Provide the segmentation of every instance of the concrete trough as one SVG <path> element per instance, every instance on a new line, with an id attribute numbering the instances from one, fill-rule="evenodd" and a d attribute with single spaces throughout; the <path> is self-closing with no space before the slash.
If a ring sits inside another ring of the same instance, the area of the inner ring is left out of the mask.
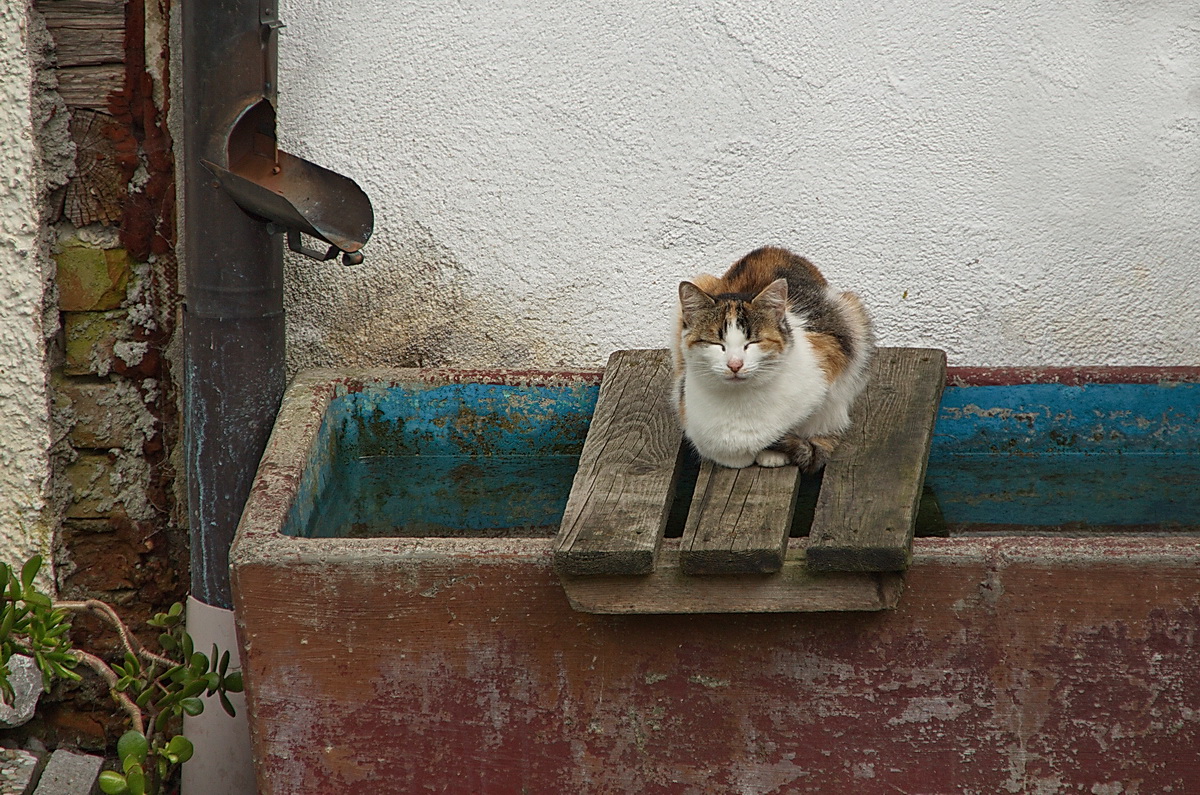
<path id="1" fill-rule="evenodd" d="M 899 606 L 890 611 L 706 615 L 593 615 L 572 611 L 552 566 L 552 539 L 599 382 L 598 373 L 391 371 L 309 371 L 289 389 L 245 511 L 232 554 L 234 591 L 260 792 L 687 793 L 848 792 L 1188 793 L 1200 774 L 1200 650 L 1200 548 L 1189 480 L 1200 455 L 1200 397 L 1194 371 L 953 371 L 943 401 L 928 475 L 952 535 L 918 539 Z"/>

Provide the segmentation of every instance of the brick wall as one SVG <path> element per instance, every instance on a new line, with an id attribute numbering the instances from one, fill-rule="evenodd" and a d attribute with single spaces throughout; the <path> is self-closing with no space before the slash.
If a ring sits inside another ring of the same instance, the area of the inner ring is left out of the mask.
<path id="1" fill-rule="evenodd" d="M 167 0 L 38 0 L 35 4 L 54 41 L 53 73 L 70 117 L 70 133 L 76 147 L 75 172 L 68 184 L 54 194 L 51 216 L 57 228 L 57 282 L 61 329 L 51 349 L 56 483 L 64 505 L 62 531 L 56 551 L 57 583 L 62 598 L 101 598 L 113 604 L 137 629 L 147 617 L 185 596 L 187 585 L 186 511 L 176 484 L 179 426 L 177 389 L 170 353 L 177 324 L 178 298 L 175 254 L 173 161 L 167 124 Z M 28 730 L 51 742 L 102 748 L 119 736 L 120 722 L 104 689 L 89 679 L 81 686 L 52 693 Z M 74 635 L 77 644 L 114 649 L 111 636 L 98 625 L 79 618 Z"/>

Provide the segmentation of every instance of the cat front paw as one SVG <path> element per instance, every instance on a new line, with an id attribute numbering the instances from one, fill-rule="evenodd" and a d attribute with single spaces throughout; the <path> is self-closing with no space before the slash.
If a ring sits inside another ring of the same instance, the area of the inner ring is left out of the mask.
<path id="1" fill-rule="evenodd" d="M 789 463 L 789 458 L 784 452 L 766 449 L 759 452 L 755 458 L 755 462 L 762 467 L 773 468 L 783 466 Z"/>

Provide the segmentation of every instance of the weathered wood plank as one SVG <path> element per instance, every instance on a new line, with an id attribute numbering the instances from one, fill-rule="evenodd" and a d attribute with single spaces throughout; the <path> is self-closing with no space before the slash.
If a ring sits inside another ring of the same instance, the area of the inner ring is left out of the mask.
<path id="1" fill-rule="evenodd" d="M 53 32 L 55 43 L 55 63 L 58 68 L 124 63 L 125 58 L 124 29 L 98 28 L 76 28 L 64 27 Z"/>
<path id="2" fill-rule="evenodd" d="M 69 108 L 85 108 L 104 111 L 108 110 L 108 96 L 121 90 L 124 84 L 124 66 L 119 64 L 109 65 L 72 67 L 55 70 L 58 80 L 58 91 Z"/>
<path id="3" fill-rule="evenodd" d="M 658 564 L 652 573 L 637 578 L 616 576 L 560 577 L 572 608 L 582 612 L 606 614 L 675 614 L 764 613 L 849 611 L 877 611 L 895 608 L 903 591 L 904 574 L 888 572 L 875 573 L 817 572 L 806 564 L 800 542 L 788 555 L 781 569 L 773 574 L 716 575 L 703 577 L 690 576 L 680 568 L 679 550 L 669 543 L 660 551 Z"/>
<path id="4" fill-rule="evenodd" d="M 739 469 L 728 469 L 706 461 L 701 466 L 680 550 L 680 567 L 687 574 L 771 573 L 782 568 L 800 477 L 799 469 L 794 466 L 767 468 L 756 466 Z"/>
<path id="5" fill-rule="evenodd" d="M 622 575 L 643 574 L 652 570 L 670 508 L 681 461 L 682 436 L 671 400 L 671 365 L 666 350 L 617 351 L 610 357 L 555 546 L 555 565 L 561 573 L 572 575 Z"/>
<path id="6" fill-rule="evenodd" d="M 943 350 L 880 347 L 872 366 L 871 381 L 852 409 L 852 426 L 827 466 L 815 511 L 808 552 L 808 566 L 821 571 L 897 571 L 907 568 L 911 560 L 911 543 L 939 401 L 945 380 L 946 359 Z"/>
<path id="7" fill-rule="evenodd" d="M 125 0 L 36 0 L 34 8 L 43 15 L 47 28 L 53 32 L 61 28 L 102 28 L 123 30 L 125 23 Z"/>
<path id="8" fill-rule="evenodd" d="M 129 176 L 119 163 L 116 142 L 129 135 L 112 116 L 87 108 L 75 108 L 71 115 L 70 132 L 76 145 L 75 174 L 67 185 L 64 201 L 64 214 L 77 228 L 98 222 L 112 222 L 120 219 L 128 195 L 127 186 Z"/>

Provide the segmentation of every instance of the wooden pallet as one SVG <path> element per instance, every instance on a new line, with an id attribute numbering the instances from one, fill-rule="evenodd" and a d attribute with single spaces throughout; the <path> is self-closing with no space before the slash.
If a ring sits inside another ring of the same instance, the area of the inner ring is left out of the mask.
<path id="1" fill-rule="evenodd" d="M 824 472 L 808 539 L 789 538 L 801 476 L 797 467 L 729 469 L 705 461 L 701 466 L 681 539 L 664 542 L 664 532 L 687 451 L 671 405 L 671 369 L 667 350 L 617 351 L 610 359 L 555 546 L 554 562 L 574 607 L 591 613 L 724 612 L 787 612 L 817 610 L 875 610 L 895 607 L 902 585 L 902 571 L 907 568 L 937 407 L 945 379 L 945 354 L 932 349 L 880 348 L 873 362 L 870 383 L 852 410 L 853 425 Z"/>

